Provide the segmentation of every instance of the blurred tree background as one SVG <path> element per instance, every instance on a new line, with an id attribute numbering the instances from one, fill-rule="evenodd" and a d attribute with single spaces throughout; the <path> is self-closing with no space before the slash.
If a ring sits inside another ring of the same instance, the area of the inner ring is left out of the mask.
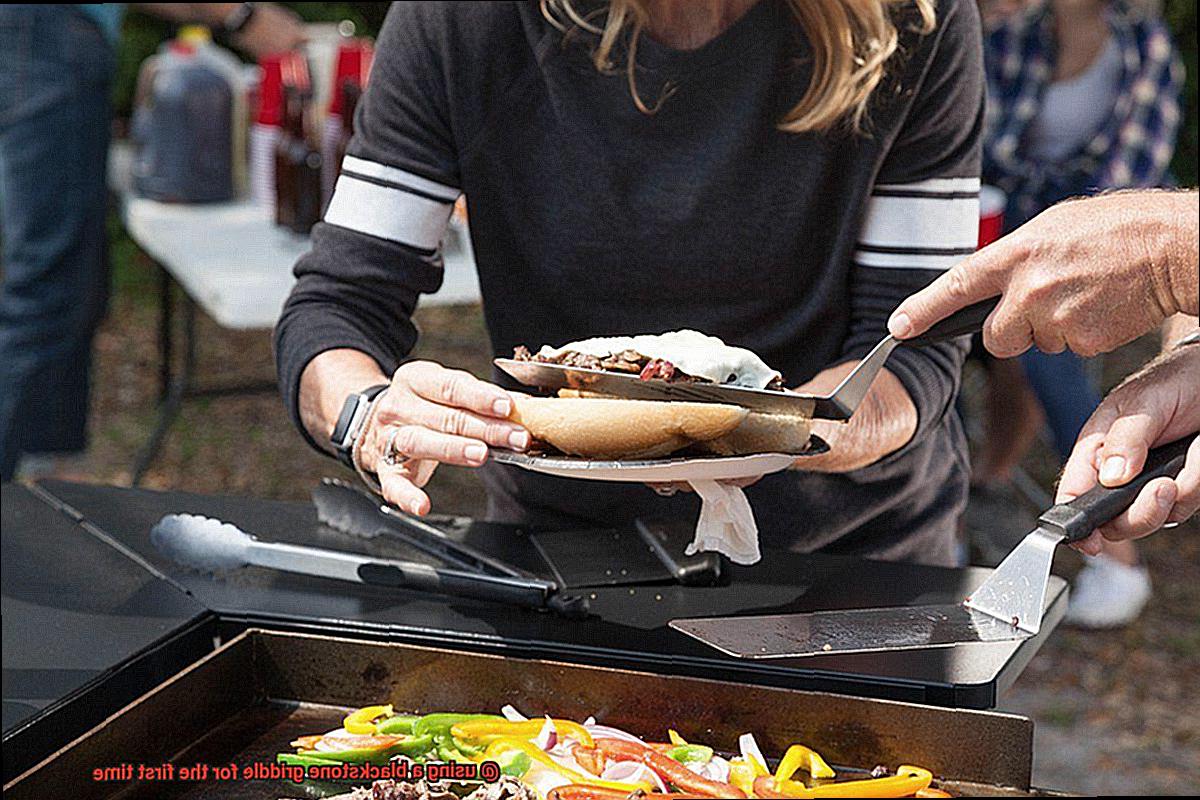
<path id="1" fill-rule="evenodd" d="M 1198 140 L 1197 113 L 1197 0 L 1165 0 L 1163 12 L 1174 34 L 1175 41 L 1183 56 L 1187 71 L 1187 84 L 1185 92 L 1185 121 L 1180 133 L 1173 165 L 1174 174 L 1181 185 L 1197 186 Z M 160 43 L 172 33 L 173 25 L 133 10 L 127 15 L 119 56 L 118 73 L 114 89 L 114 105 L 119 116 L 126 117 L 130 114 L 134 87 L 138 69 L 143 59 L 155 52 Z M 386 13 L 388 3 L 303 3 L 282 3 L 295 10 L 305 19 L 311 21 L 339 21 L 345 19 L 353 21 L 360 33 L 373 36 L 377 34 Z"/>

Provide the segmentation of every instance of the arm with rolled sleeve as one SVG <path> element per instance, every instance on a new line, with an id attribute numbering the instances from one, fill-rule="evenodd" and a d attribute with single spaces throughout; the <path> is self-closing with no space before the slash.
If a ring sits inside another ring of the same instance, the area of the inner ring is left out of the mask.
<path id="1" fill-rule="evenodd" d="M 324 220 L 313 229 L 313 249 L 295 265 L 296 284 L 286 302 L 275 331 L 275 350 L 281 393 L 298 428 L 315 447 L 319 441 L 302 421 L 300 387 L 304 370 L 320 353 L 345 348 L 367 355 L 379 369 L 367 366 L 358 382 L 376 382 L 393 371 L 414 345 L 418 334 L 411 318 L 420 294 L 436 292 L 443 279 L 440 242 L 459 192 L 456 154 L 448 120 L 444 82 L 437 47 L 433 46 L 437 20 L 419 8 L 401 3 L 393 6 L 381 31 L 369 84 L 356 113 L 355 133 Z"/>

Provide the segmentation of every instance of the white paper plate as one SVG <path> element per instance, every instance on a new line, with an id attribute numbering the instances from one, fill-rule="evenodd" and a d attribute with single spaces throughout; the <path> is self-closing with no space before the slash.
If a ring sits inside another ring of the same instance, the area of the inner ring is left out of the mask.
<path id="1" fill-rule="evenodd" d="M 828 451 L 828 445 L 815 435 L 803 454 L 767 453 L 738 456 L 709 456 L 620 461 L 553 455 L 531 455 L 493 448 L 490 452 L 490 458 L 498 463 L 515 465 L 528 470 L 556 476 L 594 480 L 634 482 L 660 482 L 698 480 L 728 480 L 755 477 L 780 471 L 789 467 L 798 459 Z"/>

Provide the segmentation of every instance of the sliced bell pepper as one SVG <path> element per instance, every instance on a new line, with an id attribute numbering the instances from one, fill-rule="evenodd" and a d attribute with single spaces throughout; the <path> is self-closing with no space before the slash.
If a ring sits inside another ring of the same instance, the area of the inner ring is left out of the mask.
<path id="1" fill-rule="evenodd" d="M 484 714 L 434 713 L 419 717 L 412 725 L 412 732 L 416 735 L 430 734 L 437 738 L 449 737 L 451 728 L 457 724 L 471 720 L 503 720 L 501 716 Z"/>
<path id="2" fill-rule="evenodd" d="M 292 766 L 300 766 L 304 767 L 315 766 L 327 766 L 339 763 L 333 760 L 317 758 L 312 756 L 302 755 L 294 753 L 279 753 L 276 757 L 276 763 Z"/>
<path id="3" fill-rule="evenodd" d="M 362 737 L 379 740 L 373 743 L 364 742 L 363 747 L 350 747 L 342 750 L 334 751 L 311 749 L 300 749 L 297 754 L 331 761 L 349 763 L 382 763 L 397 755 L 412 757 L 421 756 L 430 750 L 433 745 L 433 738 L 429 736 L 384 736 Z"/>
<path id="4" fill-rule="evenodd" d="M 695 762 L 706 763 L 712 760 L 714 753 L 712 748 L 704 745 L 682 744 L 663 751 L 664 755 L 676 761 L 683 763 Z"/>
<path id="5" fill-rule="evenodd" d="M 677 746 L 687 745 L 688 743 L 675 729 L 668 729 L 668 737 L 671 744 Z"/>
<path id="6" fill-rule="evenodd" d="M 640 742 L 603 738 L 598 738 L 595 745 L 609 758 L 619 761 L 639 761 L 647 766 L 666 782 L 672 784 L 686 793 L 696 794 L 716 798 L 745 798 L 747 793 L 730 783 L 713 780 L 694 772 L 676 761 Z"/>
<path id="7" fill-rule="evenodd" d="M 881 778 L 823 784 L 815 787 L 809 787 L 802 783 L 790 780 L 779 780 L 773 777 L 758 777 L 754 783 L 754 794 L 761 798 L 878 798 L 907 797 L 927 788 L 932 780 L 932 773 L 919 767 L 906 765 L 898 767 L 896 775 Z"/>
<path id="8" fill-rule="evenodd" d="M 520 778 L 528 772 L 533 763 L 531 758 L 526 754 L 517 750 L 511 750 L 499 755 L 497 762 L 500 768 L 500 773 L 516 778 Z"/>
<path id="9" fill-rule="evenodd" d="M 605 780 L 570 768 L 556 762 L 545 752 L 527 740 L 517 739 L 499 739 L 489 744 L 484 757 L 490 760 L 498 760 L 502 753 L 512 750 L 516 750 L 528 756 L 531 760 L 569 780 L 573 783 L 620 791 L 629 794 L 640 790 L 647 793 L 653 792 L 655 787 L 645 782 L 621 782 Z"/>
<path id="10" fill-rule="evenodd" d="M 393 712 L 393 705 L 376 705 L 360 708 L 350 713 L 344 718 L 343 727 L 348 733 L 364 735 L 374 734 L 378 732 L 375 722 L 378 718 L 391 716 Z"/>
<path id="11" fill-rule="evenodd" d="M 512 738 L 533 739 L 540 733 L 545 724 L 545 719 L 534 719 L 523 721 L 511 721 L 499 719 L 469 720 L 454 724 L 449 730 L 455 740 L 486 743 L 502 738 Z M 573 738 L 590 748 L 594 743 L 591 734 L 580 724 L 567 720 L 552 719 L 551 721 L 560 736 Z"/>
<path id="12" fill-rule="evenodd" d="M 817 752 L 803 745 L 797 744 L 790 746 L 778 765 L 774 778 L 778 781 L 790 779 L 798 769 L 806 772 L 813 778 L 821 779 L 834 778 L 836 773 Z"/>
<path id="13" fill-rule="evenodd" d="M 394 715 L 381 720 L 376 723 L 376 731 L 381 734 L 412 734 L 413 730 L 413 726 L 418 717 L 414 715 Z"/>
<path id="14" fill-rule="evenodd" d="M 739 757 L 730 759 L 730 773 L 729 782 L 748 796 L 752 796 L 754 792 L 754 783 L 756 778 L 770 776 L 765 767 L 758 764 L 756 759 Z"/>

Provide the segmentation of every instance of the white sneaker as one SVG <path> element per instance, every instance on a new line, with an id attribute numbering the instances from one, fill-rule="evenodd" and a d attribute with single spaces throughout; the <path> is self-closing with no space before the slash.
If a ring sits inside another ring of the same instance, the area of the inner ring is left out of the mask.
<path id="1" fill-rule="evenodd" d="M 1129 566 L 1103 556 L 1088 557 L 1084 567 L 1077 575 L 1071 590 L 1070 604 L 1064 620 L 1067 624 L 1084 628 L 1099 629 L 1123 627 L 1133 622 L 1140 614 L 1151 597 L 1152 587 L 1147 569 L 1143 566 Z"/>

